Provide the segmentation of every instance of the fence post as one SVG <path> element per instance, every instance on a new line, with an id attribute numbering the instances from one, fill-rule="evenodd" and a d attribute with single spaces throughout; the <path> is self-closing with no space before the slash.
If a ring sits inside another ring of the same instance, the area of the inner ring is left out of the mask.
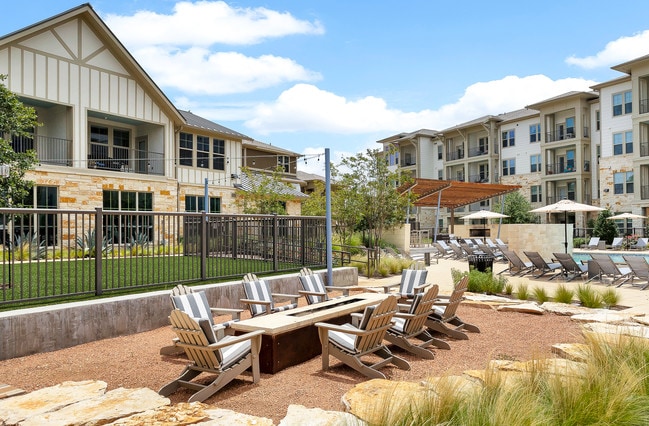
<path id="1" fill-rule="evenodd" d="M 102 274 L 103 248 L 103 211 L 101 207 L 97 207 L 95 210 L 95 219 L 94 223 L 95 231 L 95 271 L 95 294 L 100 296 L 103 292 Z"/>
<path id="2" fill-rule="evenodd" d="M 208 236 L 208 219 L 206 211 L 202 211 L 201 214 L 201 270 L 201 280 L 207 280 L 207 262 L 208 242 L 207 244 Z"/>
<path id="3" fill-rule="evenodd" d="M 276 272 L 279 270 L 279 266 L 278 261 L 279 253 L 278 234 L 279 236 L 278 227 L 278 216 L 275 212 L 273 215 L 273 229 L 272 227 L 273 233 L 273 271 Z"/>
<path id="4" fill-rule="evenodd" d="M 307 223 L 310 220 L 303 218 L 299 218 L 301 224 L 300 229 L 301 236 L 300 234 L 300 241 L 301 239 L 300 245 L 301 245 L 300 249 L 301 265 L 306 267 L 307 263 L 306 255 L 307 251 L 306 246 L 307 237 L 306 239 L 307 227 Z"/>

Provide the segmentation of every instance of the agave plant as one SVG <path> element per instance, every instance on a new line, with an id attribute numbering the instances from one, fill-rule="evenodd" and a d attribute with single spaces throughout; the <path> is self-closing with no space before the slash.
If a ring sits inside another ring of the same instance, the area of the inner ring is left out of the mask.
<path id="1" fill-rule="evenodd" d="M 39 241 L 38 234 L 31 235 L 31 233 L 25 233 L 27 234 L 18 235 L 12 247 L 12 254 L 16 260 L 41 259 L 46 258 L 47 249 L 44 241 Z"/>
<path id="2" fill-rule="evenodd" d="M 86 234 L 81 236 L 77 236 L 76 241 L 77 246 L 82 252 L 83 257 L 96 257 L 96 243 L 95 245 L 96 237 L 95 230 L 89 230 Z M 104 256 L 109 253 L 112 249 L 112 245 L 109 245 L 107 236 L 102 239 L 102 246 L 101 251 Z"/>

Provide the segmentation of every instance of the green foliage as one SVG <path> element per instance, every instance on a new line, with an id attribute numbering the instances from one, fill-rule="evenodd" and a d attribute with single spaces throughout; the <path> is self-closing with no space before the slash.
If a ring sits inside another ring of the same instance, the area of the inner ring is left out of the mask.
<path id="1" fill-rule="evenodd" d="M 514 224 L 535 223 L 538 221 L 538 217 L 533 213 L 529 213 L 532 208 L 530 202 L 518 191 L 517 191 L 506 194 L 504 201 L 503 214 L 510 216 L 503 219 L 503 223 Z"/>
<path id="2" fill-rule="evenodd" d="M 519 300 L 528 300 L 529 298 L 529 292 L 528 285 L 525 283 L 519 283 L 517 287 L 516 295 Z"/>
<path id="3" fill-rule="evenodd" d="M 302 202 L 302 216 L 326 216 L 326 192 L 325 183 L 321 181 L 314 181 L 314 189 L 313 191 L 306 200 Z"/>
<path id="4" fill-rule="evenodd" d="M 36 154 L 33 150 L 23 153 L 15 152 L 7 140 L 2 139 L 4 135 L 11 135 L 26 136 L 38 126 L 37 117 L 34 108 L 27 107 L 2 83 L 6 77 L 0 74 L 0 165 L 9 165 L 9 177 L 0 177 L 0 207 L 22 207 L 22 201 L 27 197 L 34 182 L 25 179 L 26 171 L 33 169 L 37 162 Z"/>
<path id="5" fill-rule="evenodd" d="M 614 238 L 618 236 L 618 229 L 616 225 L 613 220 L 607 219 L 614 214 L 609 210 L 607 209 L 600 212 L 594 224 L 593 231 L 593 236 L 601 238 L 599 239 L 605 240 L 607 244 L 611 244 Z"/>
<path id="6" fill-rule="evenodd" d="M 407 178 L 396 171 L 391 171 L 385 160 L 385 152 L 375 149 L 368 149 L 365 153 L 361 153 L 342 159 L 342 167 L 347 171 L 341 172 L 336 166 L 332 170 L 336 180 L 336 189 L 332 197 L 332 215 L 336 223 L 338 233 L 346 237 L 354 230 L 367 232 L 369 236 L 368 246 L 373 248 L 381 239 L 383 231 L 404 222 L 407 208 L 412 201 L 412 196 L 408 193 L 399 194 L 396 184 L 403 184 Z"/>
<path id="7" fill-rule="evenodd" d="M 584 238 L 578 237 L 573 239 L 573 247 L 578 248 L 587 243 L 587 240 Z"/>
<path id="8" fill-rule="evenodd" d="M 16 237 L 16 239 L 12 247 L 12 255 L 14 260 L 21 261 L 33 259 L 42 259 L 46 258 L 47 248 L 44 241 L 39 241 L 38 235 L 28 233 Z"/>
<path id="9" fill-rule="evenodd" d="M 541 304 L 548 301 L 549 300 L 549 296 L 545 288 L 540 286 L 536 286 L 532 289 L 532 293 L 534 298 L 537 302 Z"/>
<path id="10" fill-rule="evenodd" d="M 554 296 L 554 302 L 560 303 L 571 304 L 573 300 L 575 293 L 574 291 L 563 284 L 560 284 L 556 289 Z"/>
<path id="11" fill-rule="evenodd" d="M 283 192 L 282 187 L 291 188 L 290 185 L 282 181 L 283 174 L 283 170 L 279 165 L 270 175 L 262 173 L 256 173 L 247 168 L 242 168 L 241 172 L 246 175 L 247 179 L 254 183 L 252 188 L 246 191 L 242 190 L 237 190 L 236 195 L 236 204 L 242 208 L 244 213 L 249 214 L 271 214 L 286 215 L 286 202 L 294 198 Z"/>
<path id="12" fill-rule="evenodd" d="M 498 294 L 503 293 L 503 290 L 508 282 L 506 277 L 500 275 L 494 276 L 490 271 L 486 272 L 482 272 L 472 268 L 469 272 L 464 272 L 452 267 L 451 272 L 453 282 L 456 283 L 460 281 L 463 277 L 468 275 L 469 281 L 467 290 L 470 292 L 492 294 Z"/>
<path id="13" fill-rule="evenodd" d="M 76 240 L 76 244 L 78 248 L 81 252 L 81 257 L 87 257 L 94 258 L 96 255 L 96 234 L 94 229 L 89 231 L 85 235 L 77 236 Z M 113 247 L 109 242 L 107 236 L 104 236 L 102 240 L 102 245 L 101 249 L 102 253 L 102 256 L 105 256 L 111 252 Z"/>
<path id="14" fill-rule="evenodd" d="M 604 302 L 602 298 L 602 295 L 589 285 L 579 285 L 577 289 L 577 297 L 580 302 L 582 306 L 590 308 L 600 308 L 604 306 Z"/>
<path id="15" fill-rule="evenodd" d="M 613 288 L 607 288 L 601 291 L 601 296 L 604 307 L 609 308 L 616 306 L 619 303 L 620 297 L 619 293 Z"/>
<path id="16" fill-rule="evenodd" d="M 503 292 L 507 295 L 512 295 L 514 291 L 514 287 L 513 284 L 508 282 L 505 286 Z"/>

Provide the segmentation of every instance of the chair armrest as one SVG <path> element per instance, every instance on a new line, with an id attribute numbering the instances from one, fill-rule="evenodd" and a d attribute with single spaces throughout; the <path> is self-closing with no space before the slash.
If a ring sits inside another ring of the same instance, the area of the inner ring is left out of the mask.
<path id="1" fill-rule="evenodd" d="M 333 331 L 338 331 L 343 333 L 352 334 L 358 336 L 366 334 L 378 332 L 382 330 L 388 330 L 395 323 L 391 322 L 381 327 L 375 328 L 370 330 L 352 329 L 339 325 L 319 322 L 314 324 L 317 327 Z"/>
<path id="2" fill-rule="evenodd" d="M 400 286 L 400 283 L 392 283 L 394 284 L 384 285 L 381 287 L 384 289 L 384 293 L 389 293 L 391 288 Z"/>
<path id="3" fill-rule="evenodd" d="M 246 299 L 240 299 L 240 302 L 249 305 L 263 305 L 269 307 L 273 303 L 269 301 L 265 301 Z"/>
<path id="4" fill-rule="evenodd" d="M 415 317 L 415 315 L 405 312 L 396 312 L 393 317 L 397 317 L 405 319 L 411 319 Z"/>
<path id="5" fill-rule="evenodd" d="M 291 303 L 296 303 L 300 296 L 299 295 L 291 294 L 272 293 L 271 295 L 273 298 L 278 297 L 282 298 L 286 298 L 290 299 Z"/>
<path id="6" fill-rule="evenodd" d="M 257 330 L 255 331 L 249 332 L 241 335 L 235 336 L 231 339 L 225 342 L 217 342 L 209 345 L 210 348 L 218 349 L 249 340 L 257 336 L 261 336 L 264 332 L 263 330 Z"/>
<path id="7" fill-rule="evenodd" d="M 350 289 L 346 287 L 336 286 L 325 286 L 325 289 L 329 291 L 341 291 L 344 296 L 348 296 L 349 294 Z"/>
<path id="8" fill-rule="evenodd" d="M 313 291 L 302 290 L 298 290 L 298 293 L 301 295 L 308 295 L 325 297 L 326 295 L 326 293 Z"/>
<path id="9" fill-rule="evenodd" d="M 244 310 L 239 309 L 221 308 L 210 308 L 210 311 L 215 315 L 231 315 L 233 319 L 240 320 L 240 316 L 243 311 Z"/>

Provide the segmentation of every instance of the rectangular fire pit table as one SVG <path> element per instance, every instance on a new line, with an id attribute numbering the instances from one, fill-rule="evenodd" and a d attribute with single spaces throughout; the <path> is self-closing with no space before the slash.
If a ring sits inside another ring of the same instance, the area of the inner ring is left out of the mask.
<path id="1" fill-rule="evenodd" d="M 361 312 L 368 306 L 380 303 L 388 295 L 379 293 L 361 293 L 272 314 L 264 315 L 234 323 L 231 327 L 239 334 L 252 331 L 263 330 L 262 343 L 260 354 L 260 372 L 273 374 L 287 367 L 299 364 L 321 354 L 321 346 L 318 335 L 318 331 L 314 324 L 318 322 L 327 322 L 337 324 L 350 323 L 351 313 Z"/>

